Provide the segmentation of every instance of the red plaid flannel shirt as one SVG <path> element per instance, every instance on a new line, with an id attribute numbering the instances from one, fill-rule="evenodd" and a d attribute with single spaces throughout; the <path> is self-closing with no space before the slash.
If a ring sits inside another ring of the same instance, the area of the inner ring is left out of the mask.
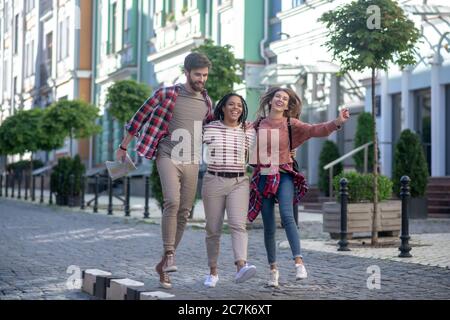
<path id="1" fill-rule="evenodd" d="M 262 199 L 263 197 L 267 198 L 276 197 L 276 195 L 280 181 L 280 173 L 279 171 L 275 174 L 267 176 L 266 182 L 264 187 L 263 192 L 259 192 L 258 187 L 261 174 L 261 165 L 255 168 L 250 185 L 250 198 L 247 219 L 252 222 L 256 219 L 260 212 L 262 207 Z M 305 177 L 300 173 L 293 170 L 290 164 L 283 164 L 278 167 L 294 177 L 293 179 L 295 191 L 294 204 L 298 204 L 301 199 L 306 193 L 308 190 L 308 186 Z"/>
<path id="2" fill-rule="evenodd" d="M 176 101 L 182 85 L 178 84 L 177 85 L 158 89 L 140 108 L 125 127 L 130 134 L 139 137 L 135 149 L 139 155 L 149 159 L 155 159 L 158 146 L 161 139 L 168 134 L 169 123 L 173 115 L 173 110 L 176 104 Z M 203 121 L 205 124 L 213 120 L 212 106 L 212 102 L 205 89 L 202 94 L 205 99 L 207 108 L 207 114 Z"/>

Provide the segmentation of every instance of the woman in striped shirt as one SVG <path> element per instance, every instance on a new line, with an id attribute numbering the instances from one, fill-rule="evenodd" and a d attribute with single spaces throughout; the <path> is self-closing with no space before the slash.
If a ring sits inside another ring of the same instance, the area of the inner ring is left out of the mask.
<path id="1" fill-rule="evenodd" d="M 235 264 L 237 268 L 235 282 L 240 283 L 249 279 L 257 273 L 255 266 L 247 264 L 247 251 L 248 237 L 246 229 L 247 211 L 249 199 L 249 178 L 246 174 L 246 160 L 250 143 L 254 140 L 254 132 L 246 121 L 248 110 L 245 100 L 239 94 L 231 93 L 221 99 L 215 109 L 215 120 L 204 127 L 203 141 L 207 147 L 207 172 L 203 179 L 202 191 L 206 220 L 206 244 L 210 273 L 206 278 L 204 284 L 208 287 L 214 287 L 219 279 L 217 268 L 220 240 L 225 210 L 227 211 L 228 224 L 231 234 Z"/>

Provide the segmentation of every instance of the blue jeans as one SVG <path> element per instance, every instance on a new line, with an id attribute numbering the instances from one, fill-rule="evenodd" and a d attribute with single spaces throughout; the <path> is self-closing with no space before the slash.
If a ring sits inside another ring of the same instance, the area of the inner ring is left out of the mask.
<path id="1" fill-rule="evenodd" d="M 301 251 L 299 233 L 295 222 L 293 210 L 294 188 L 293 178 L 289 174 L 281 173 L 280 182 L 277 193 L 280 215 L 292 253 L 294 260 L 297 256 L 302 258 Z M 275 239 L 276 225 L 274 210 L 275 200 L 274 198 L 267 198 L 263 197 L 262 202 L 262 216 L 264 228 L 264 241 L 269 264 L 274 264 L 276 261 L 276 243 Z M 262 192 L 267 178 L 267 175 L 261 175 L 258 187 L 259 191 Z"/>

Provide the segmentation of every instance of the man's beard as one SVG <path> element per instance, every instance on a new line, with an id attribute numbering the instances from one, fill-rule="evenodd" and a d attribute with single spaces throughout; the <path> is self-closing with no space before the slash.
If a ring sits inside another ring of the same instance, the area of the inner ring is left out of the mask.
<path id="1" fill-rule="evenodd" d="M 188 77 L 188 82 L 190 86 L 194 91 L 199 92 L 203 91 L 204 87 L 204 84 L 200 84 L 195 82 L 190 78 L 192 77 Z"/>

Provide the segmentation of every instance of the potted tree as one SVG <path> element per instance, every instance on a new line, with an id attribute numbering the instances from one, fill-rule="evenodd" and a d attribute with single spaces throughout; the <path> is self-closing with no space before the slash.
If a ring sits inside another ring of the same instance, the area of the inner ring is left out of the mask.
<path id="1" fill-rule="evenodd" d="M 68 205 L 77 206 L 81 205 L 81 198 L 82 184 L 81 186 L 82 177 L 85 172 L 85 167 L 82 163 L 80 158 L 77 154 L 73 159 L 68 157 L 60 158 L 57 165 L 53 169 L 51 176 L 51 189 L 56 197 L 56 204 L 64 206 Z M 74 178 L 73 185 L 71 185 L 70 178 L 72 174 Z"/>
<path id="2" fill-rule="evenodd" d="M 393 188 L 394 194 L 400 195 L 400 178 L 405 175 L 411 179 L 410 188 L 411 197 L 408 198 L 409 218 L 427 218 L 427 199 L 424 197 L 429 176 L 427 163 L 423 149 L 418 135 L 407 129 L 402 132 L 398 141 L 395 147 L 393 168 L 394 190 Z"/>
<path id="3" fill-rule="evenodd" d="M 323 232 L 329 232 L 332 239 L 338 239 L 340 232 L 340 219 L 341 215 L 340 204 L 340 179 L 345 177 L 348 181 L 348 194 L 347 229 L 349 240 L 354 233 L 372 233 L 373 203 L 374 197 L 372 184 L 373 182 L 373 174 L 363 174 L 355 172 L 348 172 L 342 173 L 334 178 L 333 184 L 337 200 L 336 202 L 325 202 L 323 205 Z M 390 179 L 384 176 L 379 176 L 378 181 L 378 198 L 380 201 L 378 208 L 378 214 L 380 218 L 378 220 L 377 231 L 379 235 L 398 236 L 401 225 L 401 201 L 397 200 L 390 200 L 392 192 L 392 183 Z"/>

